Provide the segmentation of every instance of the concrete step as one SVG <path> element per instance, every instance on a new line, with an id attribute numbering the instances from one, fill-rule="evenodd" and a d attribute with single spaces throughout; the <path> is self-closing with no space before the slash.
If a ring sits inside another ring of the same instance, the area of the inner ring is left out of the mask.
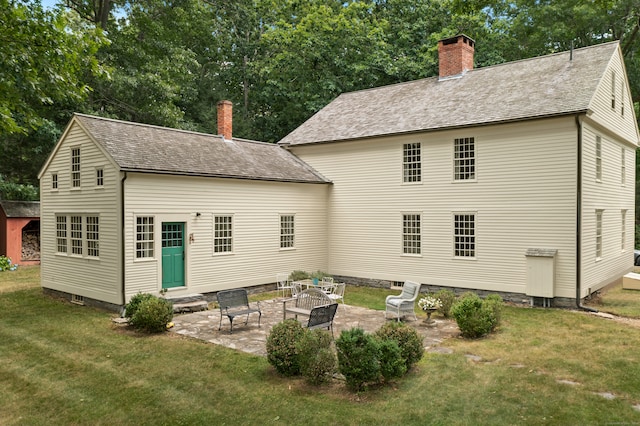
<path id="1" fill-rule="evenodd" d="M 201 311 L 208 310 L 208 302 L 205 300 L 198 300 L 194 301 L 191 301 L 179 303 L 173 303 L 173 309 L 174 313 L 178 313 L 195 312 Z"/>

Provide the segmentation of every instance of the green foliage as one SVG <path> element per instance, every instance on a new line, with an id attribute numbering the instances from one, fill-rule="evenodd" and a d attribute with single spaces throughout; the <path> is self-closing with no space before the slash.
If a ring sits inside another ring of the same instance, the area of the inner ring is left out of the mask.
<path id="1" fill-rule="evenodd" d="M 266 345 L 268 362 L 281 374 L 287 376 L 292 376 L 300 374 L 301 368 L 297 345 L 304 335 L 305 331 L 299 322 L 293 319 L 288 319 L 275 325 L 267 337 Z"/>
<path id="2" fill-rule="evenodd" d="M 3 255 L 0 255 L 0 272 L 7 271 L 14 271 L 18 268 L 18 264 L 16 264 L 12 263 L 11 259 Z"/>
<path id="3" fill-rule="evenodd" d="M 129 322 L 135 329 L 148 333 L 159 333 L 167 330 L 167 326 L 173 317 L 173 307 L 171 302 L 163 298 L 152 296 L 141 301 L 132 315 Z"/>
<path id="4" fill-rule="evenodd" d="M 307 272 L 300 270 L 294 270 L 289 276 L 289 280 L 294 281 L 299 281 L 304 280 L 310 278 L 309 274 Z"/>
<path id="5" fill-rule="evenodd" d="M 462 337 L 473 338 L 477 338 L 485 335 L 495 330 L 499 323 L 500 319 L 500 312 L 502 305 L 502 299 L 493 297 L 483 301 L 476 293 L 469 292 L 464 294 L 458 302 L 453 305 L 452 309 L 452 313 L 461 331 Z"/>
<path id="6" fill-rule="evenodd" d="M 375 336 L 382 341 L 389 340 L 395 342 L 399 348 L 405 366 L 405 370 L 409 369 L 422 358 L 424 352 L 423 339 L 414 328 L 404 323 L 396 321 L 387 322 L 376 331 Z"/>
<path id="7" fill-rule="evenodd" d="M 448 289 L 443 289 L 439 291 L 434 295 L 441 301 L 442 306 L 438 310 L 445 318 L 449 318 L 451 315 L 451 308 L 455 302 L 456 302 L 457 298 L 454 292 Z"/>
<path id="8" fill-rule="evenodd" d="M 378 356 L 380 363 L 380 374 L 385 381 L 389 381 L 393 379 L 401 377 L 406 373 L 407 369 L 406 362 L 402 355 L 401 349 L 395 340 L 378 340 Z"/>
<path id="9" fill-rule="evenodd" d="M 137 311 L 139 307 L 142 302 L 156 297 L 151 294 L 147 293 L 138 293 L 132 297 L 129 302 L 125 307 L 125 316 L 130 320 Z"/>
<path id="10" fill-rule="evenodd" d="M 296 346 L 299 355 L 300 369 L 301 373 L 310 384 L 316 385 L 328 381 L 332 376 L 336 369 L 337 360 L 334 352 L 331 347 L 332 337 L 329 332 L 322 330 L 306 330 L 298 342 Z"/>
<path id="11" fill-rule="evenodd" d="M 381 374 L 379 341 L 372 335 L 365 333 L 361 328 L 354 328 L 342 331 L 339 337 L 335 342 L 338 356 L 338 364 L 339 370 L 344 376 L 348 387 L 353 390 L 358 391 L 362 390 L 367 383 L 376 383 L 380 381 Z"/>
<path id="12" fill-rule="evenodd" d="M 33 186 L 26 184 L 22 184 L 6 181 L 1 174 L 0 177 L 0 200 L 36 201 L 39 200 L 39 189 Z"/>

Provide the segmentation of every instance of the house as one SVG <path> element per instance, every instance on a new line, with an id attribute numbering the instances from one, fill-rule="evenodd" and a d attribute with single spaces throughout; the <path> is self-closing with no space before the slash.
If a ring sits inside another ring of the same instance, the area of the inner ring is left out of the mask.
<path id="1" fill-rule="evenodd" d="M 36 265 L 40 263 L 40 213 L 39 209 L 40 203 L 36 201 L 18 201 L 2 200 L 0 203 L 0 255 L 6 256 L 12 260 L 12 263 L 22 265 Z"/>
<path id="2" fill-rule="evenodd" d="M 330 188 L 328 217 L 330 249 L 327 260 L 328 269 L 335 275 L 391 280 L 409 279 L 432 286 L 491 291 L 527 297 L 539 304 L 570 304 L 620 278 L 633 267 L 634 223 L 635 149 L 638 144 L 638 131 L 620 46 L 614 42 L 473 70 L 474 41 L 462 35 L 439 41 L 440 76 L 341 95 L 279 142 L 334 183 Z"/>
<path id="3" fill-rule="evenodd" d="M 463 35 L 440 41 L 440 76 L 341 95 L 276 145 L 233 138 L 231 103 L 224 101 L 218 105 L 218 132 L 216 136 L 75 114 L 41 171 L 42 285 L 45 291 L 68 296 L 79 302 L 98 302 L 115 309 L 138 292 L 189 294 L 273 283 L 276 272 L 321 269 L 351 282 L 386 286 L 409 278 L 431 288 L 501 292 L 505 297 L 551 305 L 574 303 L 625 274 L 633 267 L 635 154 L 639 136 L 620 48 L 616 42 L 473 70 L 474 41 Z"/>

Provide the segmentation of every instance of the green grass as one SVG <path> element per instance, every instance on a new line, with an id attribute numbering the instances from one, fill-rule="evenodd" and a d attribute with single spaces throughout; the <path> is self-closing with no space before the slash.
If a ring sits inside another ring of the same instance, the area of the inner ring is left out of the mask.
<path id="1" fill-rule="evenodd" d="M 8 292 L 31 288 L 38 288 L 40 285 L 40 266 L 20 266 L 14 271 L 4 271 L 0 272 L 0 293 Z"/>
<path id="2" fill-rule="evenodd" d="M 601 311 L 624 317 L 635 318 L 640 318 L 640 290 L 623 289 L 621 284 L 606 288 L 601 295 L 592 301 L 587 302 L 587 305 L 591 306 Z"/>
<path id="3" fill-rule="evenodd" d="M 102 425 L 127 424 L 144 425 L 329 424 L 352 425 L 403 424 L 407 425 L 544 424 L 631 424 L 640 422 L 640 414 L 631 407 L 640 403 L 640 329 L 581 313 L 561 310 L 506 307 L 499 332 L 481 340 L 450 339 L 441 344 L 453 350 L 452 354 L 428 353 L 404 379 L 384 387 L 352 395 L 340 381 L 319 387 L 307 386 L 302 380 L 279 377 L 263 358 L 168 333 L 151 336 L 140 335 L 110 323 L 111 314 L 45 297 L 38 288 L 0 293 L 0 424 L 14 425 Z M 346 303 L 369 303 L 379 309 L 389 291 L 350 287 Z M 598 392 L 609 392 L 617 396 L 612 401 L 601 397 Z M 468 353 L 482 357 L 478 363 L 467 360 Z M 558 380 L 572 380 L 576 385 L 561 384 Z"/>

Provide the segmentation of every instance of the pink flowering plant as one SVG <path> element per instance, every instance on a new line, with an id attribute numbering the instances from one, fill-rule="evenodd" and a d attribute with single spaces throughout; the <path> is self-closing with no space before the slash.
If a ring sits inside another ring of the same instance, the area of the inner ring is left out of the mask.
<path id="1" fill-rule="evenodd" d="M 424 311 L 434 310 L 438 309 L 442 307 L 442 303 L 440 299 L 431 295 L 427 295 L 418 300 L 418 304 L 420 308 Z"/>

